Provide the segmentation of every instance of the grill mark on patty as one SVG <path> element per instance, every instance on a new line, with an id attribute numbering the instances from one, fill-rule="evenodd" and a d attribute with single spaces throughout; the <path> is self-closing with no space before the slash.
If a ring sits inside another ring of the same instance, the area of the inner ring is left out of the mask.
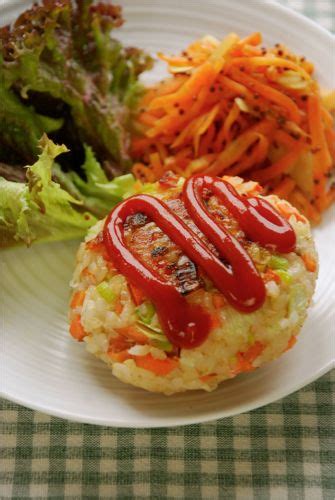
<path id="1" fill-rule="evenodd" d="M 179 259 L 177 263 L 175 272 L 175 276 L 178 281 L 178 290 L 182 295 L 186 295 L 191 292 L 195 290 L 199 287 L 201 283 L 198 277 L 197 272 L 197 268 L 194 262 L 189 259 L 186 255 L 182 255 Z"/>
<path id="2" fill-rule="evenodd" d="M 125 226 L 125 235 L 127 244 L 140 260 L 146 264 L 164 279 L 174 285 L 182 295 L 186 295 L 205 286 L 201 276 L 203 271 L 187 256 L 181 250 L 163 231 L 142 212 L 128 217 Z M 210 196 L 206 201 L 207 206 L 218 223 L 226 228 L 247 250 L 250 244 L 245 235 L 241 230 L 237 221 L 233 219 L 227 209 L 217 200 L 215 196 Z M 179 216 L 188 227 L 197 234 L 211 251 L 220 258 L 216 249 L 207 239 L 189 216 L 180 197 L 164 198 L 164 201 L 175 214 Z M 221 259 L 227 265 L 230 265 L 225 259 Z"/>
<path id="3" fill-rule="evenodd" d="M 154 257 L 161 256 L 165 254 L 168 250 L 169 249 L 165 246 L 156 246 L 151 252 L 151 256 Z"/>
<path id="4" fill-rule="evenodd" d="M 128 216 L 125 223 L 125 227 L 128 228 L 134 228 L 141 227 L 145 226 L 148 222 L 149 221 L 148 217 L 144 214 L 140 212 L 136 213 L 136 214 Z"/>

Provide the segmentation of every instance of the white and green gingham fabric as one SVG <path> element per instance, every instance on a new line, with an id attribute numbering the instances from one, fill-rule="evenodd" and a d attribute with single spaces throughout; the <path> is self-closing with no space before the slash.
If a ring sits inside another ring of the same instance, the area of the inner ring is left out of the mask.
<path id="1" fill-rule="evenodd" d="M 257 500 L 335 500 L 335 415 L 334 408 L 335 370 L 298 392 L 270 405 L 248 413 L 210 423 L 167 429 L 120 429 L 73 423 L 33 411 L 0 399 L 0 499 L 68 499 L 107 500 L 111 499 L 130 500 L 154 499 Z M 335 33 L 335 0 L 281 0 L 282 3 L 312 18 Z"/>
<path id="2" fill-rule="evenodd" d="M 121 429 L 73 423 L 26 409 L 8 402 L 3 402 L 1 457 L 0 462 L 0 499 L 98 499 L 143 500 L 147 499 L 264 500 L 335 500 L 335 431 L 332 395 L 335 387 L 335 370 L 307 387 L 284 399 L 254 411 L 211 423 L 166 429 Z"/>
<path id="3" fill-rule="evenodd" d="M 325 28 L 334 33 L 335 31 L 335 0 L 279 0 L 278 4 L 279 3 L 292 9 L 312 19 L 321 25 Z M 250 0 L 251 2 L 254 0 Z"/>

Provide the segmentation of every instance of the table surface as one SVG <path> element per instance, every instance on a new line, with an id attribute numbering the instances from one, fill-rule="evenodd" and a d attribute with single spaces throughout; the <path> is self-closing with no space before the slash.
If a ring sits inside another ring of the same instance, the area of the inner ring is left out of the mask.
<path id="1" fill-rule="evenodd" d="M 244 414 L 210 423 L 167 429 L 121 429 L 73 423 L 24 408 L 0 399 L 0 427 L 1 439 L 0 462 L 0 499 L 80 499 L 160 499 L 228 499 L 314 500 L 335 498 L 335 449 L 334 402 L 335 370 L 306 387 L 285 398 L 267 406 Z M 280 0 L 284 4 L 310 17 L 331 31 L 335 32 L 335 0 Z"/>

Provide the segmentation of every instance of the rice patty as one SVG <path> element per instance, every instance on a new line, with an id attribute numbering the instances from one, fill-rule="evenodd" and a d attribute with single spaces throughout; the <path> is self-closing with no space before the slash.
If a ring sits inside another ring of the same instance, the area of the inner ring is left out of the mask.
<path id="1" fill-rule="evenodd" d="M 191 349 L 181 349 L 171 346 L 161 330 L 158 318 L 152 303 L 141 295 L 141 291 L 129 285 L 126 278 L 116 270 L 109 258 L 102 240 L 103 221 L 98 222 L 90 231 L 78 251 L 75 272 L 71 284 L 73 291 L 70 311 L 71 333 L 78 340 L 83 340 L 88 350 L 110 366 L 115 376 L 122 381 L 155 392 L 168 394 L 194 389 L 214 390 L 221 381 L 234 377 L 242 372 L 250 371 L 276 358 L 293 346 L 304 321 L 314 291 L 317 274 L 317 256 L 308 220 L 288 203 L 275 196 L 265 197 L 291 224 L 296 234 L 297 240 L 295 251 L 284 255 L 276 254 L 247 239 L 238 224 L 213 195 L 208 201 L 208 207 L 217 220 L 234 235 L 251 256 L 265 283 L 266 289 L 266 299 L 264 305 L 256 311 L 248 314 L 242 313 L 233 308 L 213 285 L 204 271 L 197 266 L 152 222 L 142 213 L 127 218 L 125 229 L 127 244 L 137 256 L 177 288 L 191 302 L 199 304 L 211 315 L 212 327 L 208 337 L 201 346 Z M 158 182 L 150 186 L 150 195 L 161 199 L 216 252 L 188 215 L 180 197 L 183 180 L 179 179 L 175 186 L 167 188 Z M 253 182 L 243 182 L 239 177 L 224 177 L 242 194 L 249 196 L 258 196 L 261 190 L 258 184 Z"/>

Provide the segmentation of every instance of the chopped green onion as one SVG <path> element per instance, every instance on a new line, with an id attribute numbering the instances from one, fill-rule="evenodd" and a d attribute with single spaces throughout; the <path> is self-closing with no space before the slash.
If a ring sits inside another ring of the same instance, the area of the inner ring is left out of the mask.
<path id="1" fill-rule="evenodd" d="M 157 191 L 157 186 L 153 183 L 144 183 L 141 189 L 141 193 L 153 193 Z"/>
<path id="2" fill-rule="evenodd" d="M 106 281 L 102 281 L 96 288 L 96 289 L 99 294 L 105 301 L 109 303 L 113 302 L 117 298 L 117 294 L 115 294 L 108 283 Z"/>
<path id="3" fill-rule="evenodd" d="M 137 323 L 140 327 L 141 328 L 142 326 L 142 328 L 161 336 L 165 336 L 164 335 L 163 331 L 159 329 L 145 323 L 139 320 Z"/>
<path id="4" fill-rule="evenodd" d="M 153 346 L 162 350 L 166 352 L 172 352 L 173 348 L 173 346 L 168 340 L 164 341 L 161 341 L 153 339 L 152 342 Z"/>
<path id="5" fill-rule="evenodd" d="M 281 269 L 277 269 L 279 270 L 276 270 L 276 274 L 280 277 L 281 281 L 286 284 L 290 284 L 292 281 L 292 277 L 289 272 L 286 271 Z"/>
<path id="6" fill-rule="evenodd" d="M 254 334 L 250 333 L 248 336 L 248 344 L 250 344 L 250 345 L 254 343 L 255 339 L 255 338 Z"/>
<path id="7" fill-rule="evenodd" d="M 145 302 L 145 303 L 136 308 L 135 311 L 140 321 L 146 325 L 150 324 L 153 317 L 155 313 L 155 309 L 154 305 L 150 302 Z"/>
<path id="8" fill-rule="evenodd" d="M 173 346 L 168 340 L 164 334 L 161 330 L 153 329 L 153 328 L 138 321 L 137 324 L 139 330 L 153 342 L 150 343 L 156 347 L 165 351 L 170 352 L 173 350 Z"/>
<path id="9" fill-rule="evenodd" d="M 287 270 L 289 266 L 289 264 L 288 260 L 282 257 L 278 256 L 271 256 L 270 260 L 268 264 L 271 269 L 278 269 Z"/>

